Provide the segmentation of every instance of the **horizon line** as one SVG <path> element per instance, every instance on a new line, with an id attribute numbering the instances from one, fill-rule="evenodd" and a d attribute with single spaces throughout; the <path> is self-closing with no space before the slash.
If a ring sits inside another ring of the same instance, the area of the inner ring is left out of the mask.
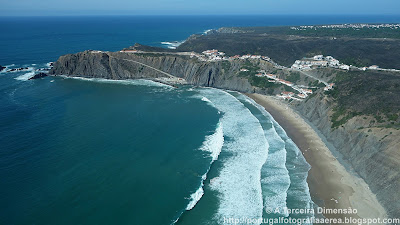
<path id="1" fill-rule="evenodd" d="M 321 14 L 316 13 L 314 14 L 298 14 L 276 13 L 273 14 L 67 14 L 59 15 L 61 14 L 55 15 L 1 15 L 0 13 L 0 17 L 96 17 L 119 16 L 123 17 L 136 16 L 194 16 L 192 17 L 199 16 L 221 16 L 219 17 L 228 16 L 339 16 L 337 15 L 344 16 L 400 16 L 400 14 L 391 14 L 387 13 L 383 14 L 375 14 L 377 13 L 369 14 L 353 14 L 343 13 Z"/>

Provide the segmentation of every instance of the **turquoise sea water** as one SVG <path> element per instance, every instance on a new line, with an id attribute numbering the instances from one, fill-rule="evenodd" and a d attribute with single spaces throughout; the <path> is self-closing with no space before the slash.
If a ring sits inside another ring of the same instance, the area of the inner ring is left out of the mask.
<path id="1" fill-rule="evenodd" d="M 299 208 L 303 209 L 313 207 L 306 181 L 309 166 L 296 146 L 268 113 L 250 99 L 238 93 L 214 89 L 185 86 L 178 89 L 144 80 L 126 81 L 115 81 L 53 77 L 31 81 L 26 80 L 39 68 L 44 68 L 48 62 L 56 60 L 58 55 L 87 49 L 118 50 L 136 42 L 161 46 L 161 42 L 183 40 L 192 33 L 200 33 L 210 28 L 230 26 L 312 24 L 318 17 L 265 16 L 243 17 L 227 17 L 211 17 L 80 17 L 0 18 L 0 64 L 10 68 L 29 67 L 28 71 L 8 73 L 0 72 L 0 191 L 0 224 L 86 224 L 221 224 L 227 219 L 245 219 L 291 217 L 312 217 L 313 215 L 289 215 L 285 213 L 267 213 L 265 209 Z M 330 17 L 320 18 L 320 23 L 361 22 L 392 22 L 397 18 L 387 17 L 360 17 Z"/>

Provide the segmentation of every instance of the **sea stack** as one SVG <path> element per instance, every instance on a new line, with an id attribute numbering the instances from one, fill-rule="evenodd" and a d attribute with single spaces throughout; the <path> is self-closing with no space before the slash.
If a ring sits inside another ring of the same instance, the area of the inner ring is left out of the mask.
<path id="1" fill-rule="evenodd" d="M 36 74 L 32 77 L 28 79 L 31 80 L 42 78 L 48 76 L 46 73 L 37 73 L 39 74 Z"/>

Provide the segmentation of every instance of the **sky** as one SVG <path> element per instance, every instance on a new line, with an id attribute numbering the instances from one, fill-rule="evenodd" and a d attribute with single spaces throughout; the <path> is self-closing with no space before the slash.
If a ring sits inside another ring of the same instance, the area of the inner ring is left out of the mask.
<path id="1" fill-rule="evenodd" d="M 400 0 L 0 0 L 0 16 L 32 16 L 77 15 L 194 15 L 246 15 L 297 14 L 353 14 L 364 15 L 373 14 L 384 15 L 388 14 L 395 15 L 400 15 Z"/>

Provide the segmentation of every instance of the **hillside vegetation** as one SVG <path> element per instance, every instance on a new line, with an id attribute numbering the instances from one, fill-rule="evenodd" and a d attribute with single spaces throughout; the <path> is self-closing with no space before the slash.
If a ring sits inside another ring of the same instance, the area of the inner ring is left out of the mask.
<path id="1" fill-rule="evenodd" d="M 365 115 L 375 117 L 370 122 L 369 126 L 371 127 L 375 126 L 400 128 L 399 114 L 400 110 L 400 76 L 394 73 L 370 71 L 366 72 L 356 71 L 345 72 L 339 71 L 331 81 L 336 83 L 336 88 L 326 93 L 325 94 L 333 99 L 337 105 L 332 119 L 333 127 L 341 125 L 354 116 Z"/>
<path id="2" fill-rule="evenodd" d="M 318 54 L 330 55 L 340 60 L 341 62 L 358 66 L 368 66 L 376 64 L 383 68 L 393 68 L 400 69 L 400 30 L 391 30 L 379 29 L 379 31 L 371 30 L 341 30 L 337 31 L 323 30 L 292 30 L 287 27 L 279 27 L 257 28 L 251 27 L 249 28 L 235 28 L 245 33 L 236 33 L 230 29 L 220 29 L 220 31 L 207 35 L 195 35 L 190 38 L 177 49 L 181 51 L 192 51 L 201 52 L 208 49 L 217 49 L 231 55 L 258 54 L 268 56 L 278 63 L 285 66 L 290 66 L 295 60 Z"/>

